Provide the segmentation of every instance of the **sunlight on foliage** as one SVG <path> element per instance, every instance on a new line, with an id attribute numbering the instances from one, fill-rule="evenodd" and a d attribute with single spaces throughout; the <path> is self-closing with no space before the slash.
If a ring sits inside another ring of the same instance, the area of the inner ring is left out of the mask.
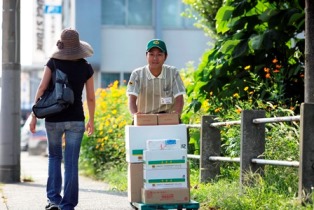
<path id="1" fill-rule="evenodd" d="M 101 176 L 104 170 L 111 167 L 125 163 L 125 153 L 124 134 L 126 124 L 131 124 L 132 119 L 130 113 L 128 112 L 126 90 L 126 86 L 119 86 L 118 80 L 115 82 L 105 89 L 97 89 L 96 92 L 95 126 L 95 133 L 90 137 L 84 136 L 80 161 L 83 168 L 89 169 L 94 176 Z"/>

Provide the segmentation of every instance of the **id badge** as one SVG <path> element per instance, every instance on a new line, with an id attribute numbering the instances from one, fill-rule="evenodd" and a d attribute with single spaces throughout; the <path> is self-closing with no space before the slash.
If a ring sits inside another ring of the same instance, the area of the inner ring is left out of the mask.
<path id="1" fill-rule="evenodd" d="M 172 97 L 163 97 L 165 98 L 161 98 L 161 104 L 172 104 L 173 102 L 172 101 Z"/>

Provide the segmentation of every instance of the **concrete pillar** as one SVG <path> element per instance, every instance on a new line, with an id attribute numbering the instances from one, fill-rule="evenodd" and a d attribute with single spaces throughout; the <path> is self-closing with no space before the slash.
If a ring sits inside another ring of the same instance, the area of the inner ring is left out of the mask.
<path id="1" fill-rule="evenodd" d="M 262 174 L 264 166 L 252 163 L 250 159 L 257 158 L 263 158 L 259 157 L 264 153 L 265 149 L 265 124 L 254 124 L 252 119 L 259 118 L 265 118 L 265 111 L 255 110 L 244 110 L 241 114 L 241 141 L 240 164 L 240 182 L 241 186 L 244 184 L 249 184 L 250 180 L 246 180 L 247 177 L 246 174 L 251 172 L 258 173 Z"/>
<path id="2" fill-rule="evenodd" d="M 218 128 L 212 127 L 209 125 L 214 122 L 214 116 L 202 116 L 201 123 L 201 130 L 200 153 L 200 182 L 207 182 L 219 175 L 220 171 L 220 163 L 218 162 L 209 161 L 209 157 L 212 156 L 220 156 L 221 146 L 221 142 L 220 131 Z"/>
<path id="3" fill-rule="evenodd" d="M 300 126 L 300 149 L 299 172 L 299 190 L 298 194 L 301 201 L 305 201 L 308 199 L 308 195 L 313 192 L 314 182 L 314 137 L 313 133 L 314 121 L 314 103 L 301 103 Z"/>

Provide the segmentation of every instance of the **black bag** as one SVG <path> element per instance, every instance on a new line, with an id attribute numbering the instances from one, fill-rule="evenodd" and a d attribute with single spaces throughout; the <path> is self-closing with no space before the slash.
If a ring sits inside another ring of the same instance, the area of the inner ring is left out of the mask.
<path id="1" fill-rule="evenodd" d="M 56 68 L 52 76 L 52 86 L 46 90 L 42 96 L 40 97 L 32 108 L 32 110 L 34 114 L 37 118 L 44 118 L 52 116 L 60 112 L 69 107 L 70 104 L 73 104 L 74 100 L 74 95 L 73 91 L 69 86 L 67 75 L 60 70 Z"/>

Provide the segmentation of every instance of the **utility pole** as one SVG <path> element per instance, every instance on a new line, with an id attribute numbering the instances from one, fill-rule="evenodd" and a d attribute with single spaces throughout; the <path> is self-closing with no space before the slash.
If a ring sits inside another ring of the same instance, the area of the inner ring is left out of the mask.
<path id="1" fill-rule="evenodd" d="M 0 182 L 7 183 L 20 181 L 20 105 L 20 77 L 21 72 L 20 57 L 20 0 L 3 0 L 3 9 L 2 38 L 2 81 L 1 106 L 0 137 Z"/>

